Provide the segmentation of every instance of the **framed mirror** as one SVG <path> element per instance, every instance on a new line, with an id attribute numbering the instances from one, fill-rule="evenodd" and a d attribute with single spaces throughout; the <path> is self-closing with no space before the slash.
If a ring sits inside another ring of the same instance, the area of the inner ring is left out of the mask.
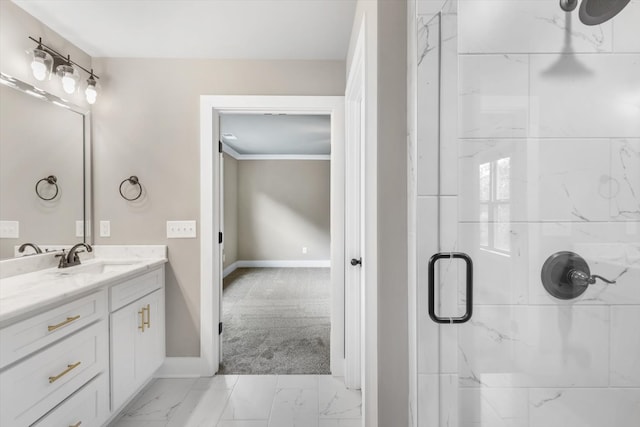
<path id="1" fill-rule="evenodd" d="M 21 254 L 17 250 L 23 243 L 32 243 L 39 246 L 43 252 L 65 245 L 72 245 L 80 242 L 91 243 L 91 175 L 90 112 L 22 81 L 0 73 L 0 162 L 0 259 L 35 254 L 34 247 L 26 247 Z"/>

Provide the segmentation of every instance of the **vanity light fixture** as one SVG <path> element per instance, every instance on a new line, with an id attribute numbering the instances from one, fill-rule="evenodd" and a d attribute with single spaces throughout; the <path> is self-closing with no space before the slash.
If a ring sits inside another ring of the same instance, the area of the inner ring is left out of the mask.
<path id="1" fill-rule="evenodd" d="M 32 51 L 32 59 L 31 66 L 32 72 L 35 78 L 40 81 L 44 81 L 50 74 L 52 68 L 53 62 L 53 58 L 48 52 L 44 50 L 42 44 L 38 42 L 38 46 Z"/>
<path id="2" fill-rule="evenodd" d="M 90 76 L 87 82 L 87 86 L 85 90 L 86 99 L 88 103 L 93 105 L 96 101 L 98 93 L 98 89 L 97 82 L 93 73 L 93 70 L 91 70 Z"/>
<path id="3" fill-rule="evenodd" d="M 69 94 L 73 94 L 76 90 L 77 85 L 79 78 L 79 73 L 72 65 L 68 64 L 61 64 L 56 67 L 56 73 L 60 78 L 62 85 L 64 91 Z"/>
<path id="4" fill-rule="evenodd" d="M 99 78 L 92 70 L 88 70 L 77 63 L 71 60 L 70 55 L 65 56 L 43 43 L 41 38 L 37 39 L 30 37 L 28 38 L 38 44 L 31 52 L 31 68 L 34 76 L 37 80 L 42 81 L 49 79 L 52 74 L 52 70 L 55 70 L 55 74 L 59 77 L 64 91 L 70 95 L 76 92 L 80 80 L 79 69 L 89 74 L 85 91 L 86 100 L 90 105 L 96 102 L 98 91 L 98 86 L 97 81 Z"/>

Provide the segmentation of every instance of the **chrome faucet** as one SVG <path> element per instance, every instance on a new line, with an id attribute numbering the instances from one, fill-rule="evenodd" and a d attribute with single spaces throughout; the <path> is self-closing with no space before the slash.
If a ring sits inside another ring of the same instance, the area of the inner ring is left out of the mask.
<path id="1" fill-rule="evenodd" d="M 67 254 L 63 249 L 61 254 L 54 255 L 61 258 L 59 263 L 58 268 L 65 268 L 81 264 L 78 253 L 85 251 L 77 251 L 81 247 L 85 247 L 87 252 L 92 252 L 92 247 L 88 244 L 82 243 L 78 243 L 71 248 Z"/>
<path id="2" fill-rule="evenodd" d="M 21 245 L 18 250 L 19 253 L 23 253 L 27 247 L 31 247 L 32 248 L 35 250 L 35 254 L 41 254 L 43 253 L 39 246 L 33 243 L 25 243 Z"/>

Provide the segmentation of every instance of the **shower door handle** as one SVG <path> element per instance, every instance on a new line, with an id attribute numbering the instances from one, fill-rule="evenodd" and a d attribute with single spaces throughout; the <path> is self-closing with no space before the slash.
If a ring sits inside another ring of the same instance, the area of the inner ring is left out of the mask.
<path id="1" fill-rule="evenodd" d="M 467 322 L 471 319 L 473 310 L 473 263 L 468 254 L 457 252 L 444 252 L 437 253 L 430 258 L 428 266 L 428 310 L 430 318 L 436 323 L 445 324 L 458 324 Z M 442 317 L 436 314 L 435 309 L 435 265 L 439 260 L 444 258 L 451 259 L 463 259 L 466 264 L 466 309 L 464 314 L 460 317 Z"/>

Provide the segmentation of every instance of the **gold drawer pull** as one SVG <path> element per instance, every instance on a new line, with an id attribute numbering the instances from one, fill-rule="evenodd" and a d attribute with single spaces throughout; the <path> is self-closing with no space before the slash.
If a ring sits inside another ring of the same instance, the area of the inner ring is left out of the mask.
<path id="1" fill-rule="evenodd" d="M 49 379 L 49 383 L 52 383 L 56 381 L 62 377 L 81 364 L 80 360 L 78 363 L 72 364 L 67 365 L 67 369 L 55 376 L 50 376 Z"/>
<path id="2" fill-rule="evenodd" d="M 150 320 L 150 304 L 146 304 L 148 305 L 144 308 L 143 307 L 143 312 L 146 308 L 147 314 L 147 321 L 143 323 L 148 327 L 146 328 L 150 328 L 151 327 Z"/>
<path id="3" fill-rule="evenodd" d="M 83 423 L 80 421 L 75 424 L 68 426 L 71 427 L 78 427 Z"/>
<path id="4" fill-rule="evenodd" d="M 144 311 L 145 313 L 145 308 L 142 308 L 138 313 L 140 316 L 140 321 L 141 323 L 139 327 L 138 325 L 138 329 L 140 329 L 143 333 L 145 329 L 145 323 L 146 325 Z"/>
<path id="5" fill-rule="evenodd" d="M 62 327 L 79 319 L 81 315 L 79 315 L 72 317 L 68 317 L 62 322 L 55 325 L 52 325 L 48 326 L 48 331 L 50 332 Z"/>

